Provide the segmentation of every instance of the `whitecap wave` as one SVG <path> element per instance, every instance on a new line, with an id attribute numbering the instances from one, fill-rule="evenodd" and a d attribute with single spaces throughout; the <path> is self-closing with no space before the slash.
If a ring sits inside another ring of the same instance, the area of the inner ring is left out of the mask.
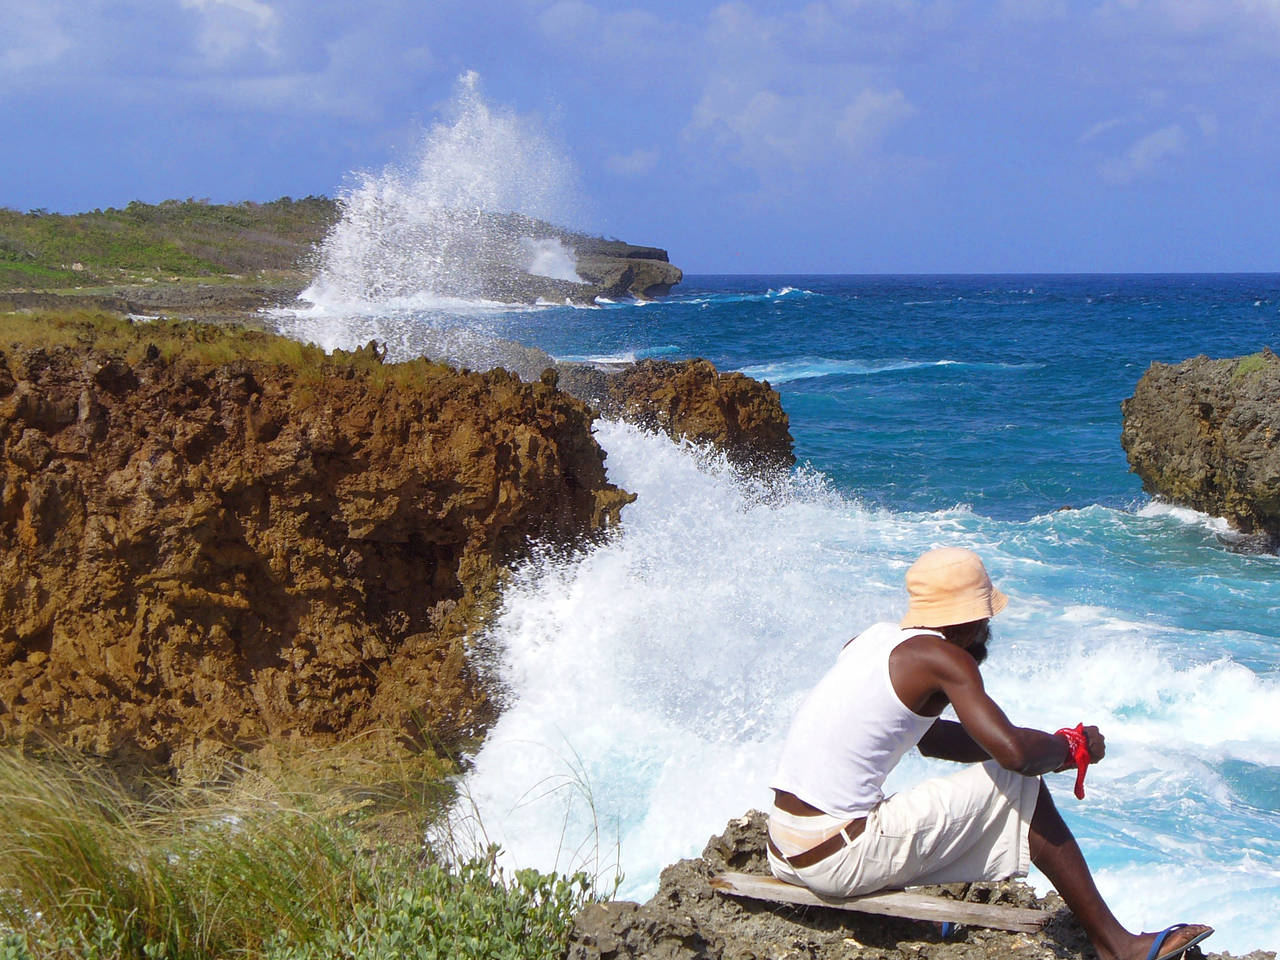
<path id="1" fill-rule="evenodd" d="M 678 354 L 681 350 L 678 346 L 671 344 L 605 354 L 559 355 L 554 358 L 559 362 L 571 362 L 593 364 L 615 365 L 635 363 L 640 360 Z"/>
<path id="2" fill-rule="evenodd" d="M 709 305 L 718 305 L 774 301 L 816 297 L 822 296 L 822 294 L 806 289 L 789 286 L 783 286 L 776 289 L 770 288 L 761 293 L 734 293 L 693 295 L 671 298 L 676 301 L 688 304 Z"/>
<path id="3" fill-rule="evenodd" d="M 741 367 L 738 371 L 754 378 L 768 381 L 774 385 L 800 380 L 834 376 L 863 376 L 933 368 L 958 366 L 986 370 L 1009 370 L 1013 371 L 1039 369 L 1044 364 L 1034 363 L 1004 363 L 960 361 L 947 359 L 929 361 L 842 359 L 809 356 Z"/>
<path id="4" fill-rule="evenodd" d="M 1138 510 L 1138 515 L 1144 517 L 1156 517 L 1172 520 L 1183 524 L 1205 528 L 1218 536 L 1228 539 L 1241 538 L 1242 534 L 1233 528 L 1228 520 L 1185 507 L 1176 505 L 1155 499 Z"/>

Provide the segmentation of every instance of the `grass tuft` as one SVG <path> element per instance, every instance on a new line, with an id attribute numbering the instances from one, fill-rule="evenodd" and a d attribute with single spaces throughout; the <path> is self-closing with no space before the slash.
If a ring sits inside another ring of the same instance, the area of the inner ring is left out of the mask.
<path id="1" fill-rule="evenodd" d="M 1235 361 L 1231 375 L 1231 381 L 1233 385 L 1254 374 L 1267 370 L 1276 364 L 1275 356 L 1266 352 L 1260 352 L 1242 357 Z"/>
<path id="2" fill-rule="evenodd" d="M 492 847 L 455 865 L 438 858 L 421 838 L 447 807 L 448 789 L 438 761 L 386 763 L 312 754 L 279 762 L 270 770 L 240 770 L 216 786 L 153 785 L 142 798 L 92 766 L 65 755 L 38 760 L 10 751 L 0 752 L 0 960 L 76 957 L 128 960 L 196 960 L 233 955 L 270 960 L 478 957 L 545 958 L 562 956 L 573 917 L 593 893 L 584 873 L 568 878 L 523 870 L 506 877 Z M 388 816 L 400 824 L 389 832 Z"/>

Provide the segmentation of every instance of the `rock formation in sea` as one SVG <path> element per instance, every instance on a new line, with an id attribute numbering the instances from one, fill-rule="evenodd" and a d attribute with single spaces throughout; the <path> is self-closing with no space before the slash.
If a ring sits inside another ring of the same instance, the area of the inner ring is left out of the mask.
<path id="1" fill-rule="evenodd" d="M 1216 359 L 1200 356 L 1173 365 L 1153 363 L 1140 379 L 1131 398 L 1124 401 L 1122 442 L 1132 470 L 1140 476 L 1145 490 L 1168 501 L 1226 519 L 1260 546 L 1274 548 L 1280 544 L 1280 359 L 1267 347 L 1261 353 L 1240 358 Z"/>
<path id="2" fill-rule="evenodd" d="M 482 731 L 496 709 L 464 639 L 491 605 L 504 565 L 535 539 L 574 546 L 614 524 L 631 496 L 608 482 L 586 405 L 542 382 L 526 383 L 502 371 L 467 373 L 425 361 L 384 366 L 372 350 L 333 355 L 268 335 L 180 325 L 114 326 L 99 319 L 96 334 L 69 321 L 62 342 L 116 336 L 115 346 L 48 346 L 0 355 L 0 541 L 5 557 L 0 569 L 0 737 L 35 744 L 45 738 L 124 761 L 191 771 L 206 757 L 274 741 L 327 742 L 360 735 L 394 744 L 429 738 L 455 745 Z"/>
<path id="3" fill-rule="evenodd" d="M 558 369 L 561 388 L 596 405 L 603 416 L 623 419 L 697 443 L 708 443 L 724 451 L 730 461 L 747 468 L 788 468 L 795 463 L 789 420 L 776 389 L 737 372 L 721 373 L 705 358 L 674 362 L 648 359 L 612 371 L 581 364 L 561 364 Z"/>
<path id="4" fill-rule="evenodd" d="M 769 875 L 764 852 L 765 816 L 755 811 L 729 823 L 724 834 L 711 838 L 699 859 L 681 861 L 663 870 L 657 893 L 645 904 L 618 901 L 590 904 L 578 915 L 567 954 L 568 960 L 627 960 L 645 958 L 672 960 L 760 960 L 783 957 L 829 960 L 1080 960 L 1095 956 L 1081 928 L 1054 892 L 1042 898 L 1022 882 L 957 884 L 919 889 L 931 894 L 1052 911 L 1055 915 L 1038 934 L 1012 933 L 969 927 L 952 940 L 942 940 L 938 924 L 827 909 L 783 906 L 725 896 L 711 888 L 710 877 L 725 870 Z M 1247 960 L 1275 960 L 1275 952 L 1254 951 Z M 1226 960 L 1230 954 L 1208 954 Z"/>

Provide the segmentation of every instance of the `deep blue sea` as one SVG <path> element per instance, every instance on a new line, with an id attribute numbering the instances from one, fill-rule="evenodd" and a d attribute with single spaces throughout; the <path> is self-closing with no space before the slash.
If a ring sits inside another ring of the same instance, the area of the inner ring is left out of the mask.
<path id="1" fill-rule="evenodd" d="M 1149 363 L 1280 348 L 1280 275 L 1180 276 L 691 276 L 662 302 L 511 311 L 433 303 L 355 318 L 317 312 L 294 324 L 293 333 L 333 347 L 381 337 L 400 355 L 412 354 L 416 329 L 450 327 L 529 342 L 563 358 L 595 360 L 701 356 L 772 383 L 790 416 L 799 464 L 788 482 L 772 486 L 738 476 L 716 454 L 609 421 L 596 426 L 612 480 L 638 495 L 614 538 L 580 555 L 541 554 L 518 570 L 486 639 L 512 698 L 467 779 L 468 809 L 519 865 L 591 869 L 607 882 L 620 865 L 624 897 L 649 897 L 662 865 L 693 854 L 732 817 L 769 802 L 767 785 L 790 715 L 848 638 L 875 620 L 899 618 L 904 602 L 902 572 L 922 550 L 950 543 L 980 552 L 1012 603 L 996 621 L 987 686 L 1017 724 L 1053 729 L 1080 721 L 1099 724 L 1108 738 L 1108 758 L 1090 771 L 1085 801 L 1073 799 L 1067 774 L 1049 780 L 1122 923 L 1149 930 L 1181 919 L 1215 924 L 1214 950 L 1280 946 L 1280 557 L 1232 552 L 1221 521 L 1150 501 L 1120 447 L 1121 404 Z M 947 766 L 910 757 L 889 782 L 901 786 Z"/>

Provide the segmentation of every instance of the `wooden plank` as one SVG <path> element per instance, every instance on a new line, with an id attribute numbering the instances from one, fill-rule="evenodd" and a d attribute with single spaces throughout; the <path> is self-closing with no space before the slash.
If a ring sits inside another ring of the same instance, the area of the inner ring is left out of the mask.
<path id="1" fill-rule="evenodd" d="M 791 904 L 826 907 L 857 912 L 929 921 L 947 921 L 974 926 L 1021 932 L 1037 932 L 1052 916 L 1044 911 L 1004 905 L 975 903 L 901 891 L 883 891 L 852 898 L 832 899 L 821 897 L 806 888 L 784 882 L 775 878 L 749 874 L 728 872 L 711 878 L 712 887 L 727 895 Z"/>

